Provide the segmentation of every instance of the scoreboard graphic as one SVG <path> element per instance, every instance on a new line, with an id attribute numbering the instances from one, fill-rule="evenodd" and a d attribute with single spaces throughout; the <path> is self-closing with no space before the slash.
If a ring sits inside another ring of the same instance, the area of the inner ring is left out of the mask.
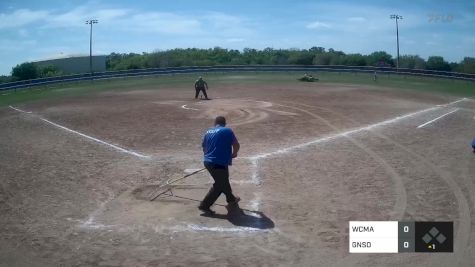
<path id="1" fill-rule="evenodd" d="M 453 252 L 453 222 L 409 222 L 387 221 L 349 221 L 349 253 L 388 253 L 411 252 L 425 252 L 429 253 L 440 252 Z"/>

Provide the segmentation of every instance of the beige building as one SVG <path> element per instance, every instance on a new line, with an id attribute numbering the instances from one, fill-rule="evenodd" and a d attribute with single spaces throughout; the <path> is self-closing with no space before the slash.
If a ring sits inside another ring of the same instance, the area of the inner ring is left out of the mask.
<path id="1" fill-rule="evenodd" d="M 34 62 L 41 66 L 48 66 L 52 65 L 55 66 L 63 72 L 63 74 L 67 74 L 86 73 L 90 72 L 90 65 L 89 56 L 68 56 L 66 57 L 57 58 L 38 61 Z M 106 71 L 106 55 L 97 55 L 92 57 L 92 66 L 93 72 L 102 72 Z"/>

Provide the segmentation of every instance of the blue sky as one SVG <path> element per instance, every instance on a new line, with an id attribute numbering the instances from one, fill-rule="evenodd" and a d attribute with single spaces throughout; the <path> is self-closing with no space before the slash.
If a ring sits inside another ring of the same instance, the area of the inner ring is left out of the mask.
<path id="1" fill-rule="evenodd" d="M 475 1 L 423 0 L 401 1 L 370 0 L 354 1 L 326 1 L 296 0 L 290 1 L 244 0 L 234 1 L 218 0 L 120 1 L 91 0 L 79 1 L 26 0 L 22 1 L 2 0 L 0 4 L 0 75 L 7 75 L 16 64 L 67 55 L 89 54 L 89 29 L 84 20 L 93 18 L 99 20 L 99 24 L 94 25 L 93 54 L 108 54 L 112 52 L 149 52 L 166 49 L 195 47 L 202 48 L 219 47 L 236 49 L 251 48 L 308 48 L 318 46 L 353 53 L 367 54 L 376 51 L 383 50 L 396 55 L 395 22 L 389 19 L 389 14 L 398 14 L 403 16 L 400 26 L 400 54 L 416 54 L 426 58 L 432 55 L 442 55 L 446 60 L 458 62 L 466 56 L 475 57 Z"/>

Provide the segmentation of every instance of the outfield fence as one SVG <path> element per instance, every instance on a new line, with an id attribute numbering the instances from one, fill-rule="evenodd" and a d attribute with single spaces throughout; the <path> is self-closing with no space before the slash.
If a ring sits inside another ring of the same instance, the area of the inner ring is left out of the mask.
<path id="1" fill-rule="evenodd" d="M 90 80 L 98 80 L 119 78 L 123 77 L 146 76 L 179 74 L 204 73 L 231 72 L 318 72 L 359 73 L 370 73 L 403 75 L 420 76 L 470 81 L 475 82 L 475 74 L 468 74 L 464 73 L 402 68 L 397 69 L 393 68 L 385 67 L 353 66 L 330 65 L 245 65 L 233 66 L 227 65 L 225 66 L 203 66 L 181 67 L 159 68 L 138 69 L 118 71 L 97 72 L 92 74 L 88 73 L 35 79 L 4 83 L 0 84 L 0 90 L 13 90 L 35 86 Z"/>

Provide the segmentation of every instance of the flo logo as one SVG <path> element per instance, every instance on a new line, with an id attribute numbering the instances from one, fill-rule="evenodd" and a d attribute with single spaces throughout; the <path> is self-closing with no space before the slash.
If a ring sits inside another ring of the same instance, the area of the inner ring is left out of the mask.
<path id="1" fill-rule="evenodd" d="M 415 251 L 418 252 L 453 252 L 453 222 L 415 222 L 415 234 L 416 238 Z"/>

